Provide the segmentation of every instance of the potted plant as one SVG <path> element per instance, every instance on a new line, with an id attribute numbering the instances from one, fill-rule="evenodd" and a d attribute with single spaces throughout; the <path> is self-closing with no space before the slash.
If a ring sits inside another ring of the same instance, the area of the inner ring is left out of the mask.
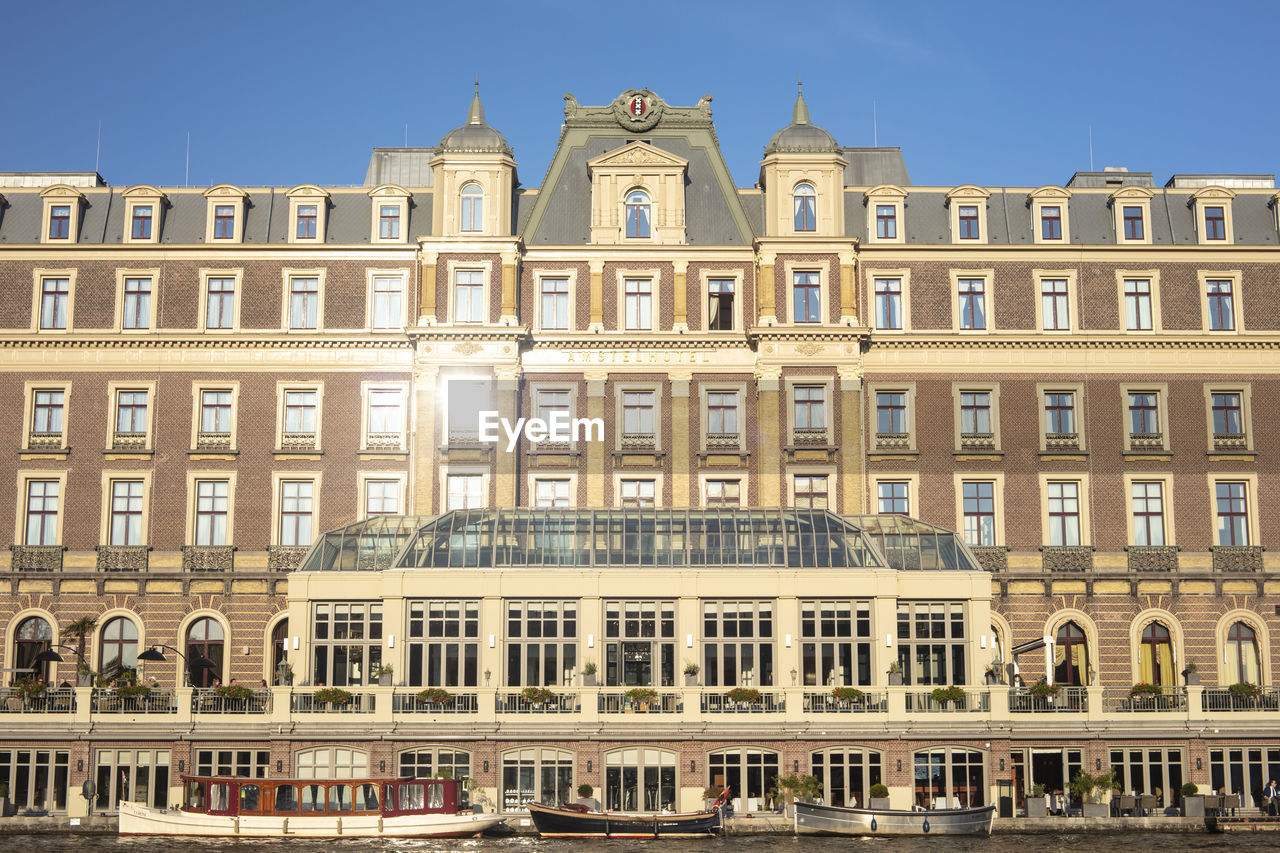
<path id="1" fill-rule="evenodd" d="M 711 786 L 707 786 L 704 790 L 702 794 L 704 800 L 705 808 L 710 809 L 718 800 L 724 789 Z"/>
<path id="2" fill-rule="evenodd" d="M 1228 687 L 1232 708 L 1248 708 L 1257 706 L 1261 690 L 1259 686 L 1248 682 L 1239 682 Z"/>
<path id="3" fill-rule="evenodd" d="M 93 686 L 93 673 L 85 662 L 85 652 L 86 638 L 97 625 L 97 616 L 86 616 L 72 621 L 62 628 L 60 632 L 60 638 L 65 641 L 75 639 L 75 645 L 77 652 L 77 658 L 80 662 L 77 668 L 77 686 Z"/>
<path id="4" fill-rule="evenodd" d="M 1154 708 L 1156 700 L 1163 693 L 1163 689 L 1159 685 L 1143 682 L 1132 685 L 1130 692 L 1130 702 L 1133 707 L 1146 708 Z"/>
<path id="5" fill-rule="evenodd" d="M 596 686 L 597 672 L 597 664 L 593 661 L 587 661 L 582 667 L 583 682 L 584 686 Z"/>
<path id="6" fill-rule="evenodd" d="M 1056 697 L 1061 689 L 1060 685 L 1047 683 L 1046 679 L 1042 679 L 1026 691 L 1029 695 L 1050 700 Z"/>
<path id="7" fill-rule="evenodd" d="M 1186 685 L 1200 685 L 1200 677 L 1198 673 L 1198 665 L 1194 662 L 1188 662 L 1182 672 Z"/>
<path id="8" fill-rule="evenodd" d="M 1068 785 L 1073 798 L 1082 802 L 1082 815 L 1086 818 L 1107 818 L 1109 813 L 1109 806 L 1101 801 L 1102 795 L 1111 789 L 1115 775 L 1114 769 L 1096 776 L 1079 769 Z"/>
<path id="9" fill-rule="evenodd" d="M 447 705 L 452 703 L 454 698 L 447 690 L 439 687 L 430 687 L 419 691 L 416 695 L 416 699 L 421 703 L 435 705 Z"/>
<path id="10" fill-rule="evenodd" d="M 889 789 L 883 783 L 876 783 L 871 786 L 869 790 L 869 808 L 881 810 L 890 808 Z"/>
<path id="11" fill-rule="evenodd" d="M 324 687 L 314 692 L 313 697 L 314 702 L 339 707 L 343 706 L 351 702 L 353 698 L 353 694 L 343 689 L 335 687 Z"/>
<path id="12" fill-rule="evenodd" d="M 851 705 L 861 703 L 865 696 L 865 693 L 857 688 L 848 686 L 837 686 L 832 689 L 832 697 L 840 707 L 848 707 Z"/>
<path id="13" fill-rule="evenodd" d="M 657 698 L 658 694 L 655 689 L 648 687 L 634 687 L 627 690 L 624 695 L 633 710 L 648 711 L 649 703 Z"/>
<path id="14" fill-rule="evenodd" d="M 985 667 L 985 677 L 987 685 L 993 685 L 1002 683 L 1003 669 L 1003 663 L 999 658 L 995 658 Z"/>
<path id="15" fill-rule="evenodd" d="M 394 672 L 393 664 L 382 664 L 372 669 L 372 676 L 377 679 L 380 686 L 391 686 Z"/>
<path id="16" fill-rule="evenodd" d="M 903 681 L 903 673 L 901 664 L 896 660 L 890 662 L 887 672 L 889 685 L 894 686 L 902 685 Z"/>
<path id="17" fill-rule="evenodd" d="M 1045 785 L 1037 783 L 1032 786 L 1031 794 L 1027 799 L 1027 818 L 1040 818 L 1048 816 L 1049 806 L 1049 798 L 1046 793 Z"/>
<path id="18" fill-rule="evenodd" d="M 247 685 L 219 685 L 214 688 L 214 694 L 218 697 L 225 700 L 235 700 L 244 701 L 250 699 L 253 691 Z"/>
<path id="19" fill-rule="evenodd" d="M 523 689 L 520 695 L 522 700 L 529 705 L 537 707 L 542 707 L 554 701 L 557 695 L 549 689 L 544 687 L 535 686 L 531 686 Z"/>
<path id="20" fill-rule="evenodd" d="M 949 707 L 949 703 L 957 703 L 957 707 L 965 698 L 965 691 L 960 687 L 951 684 L 951 686 L 934 688 L 930 695 L 934 702 L 945 708 Z"/>
<path id="21" fill-rule="evenodd" d="M 769 793 L 776 805 L 781 804 L 781 811 L 789 816 L 794 814 L 794 801 L 815 802 L 821 797 L 824 784 L 813 775 L 793 774 L 776 778 Z"/>
<path id="22" fill-rule="evenodd" d="M 1205 796 L 1198 794 L 1198 786 L 1192 782 L 1185 782 L 1181 788 L 1181 793 L 1183 802 L 1182 817 L 1204 817 L 1205 807 Z"/>
<path id="23" fill-rule="evenodd" d="M 697 663 L 690 661 L 686 661 L 683 671 L 686 686 L 692 687 L 698 685 L 698 675 L 700 671 L 700 667 Z"/>
<path id="24" fill-rule="evenodd" d="M 47 689 L 47 684 L 40 678 L 33 676 L 28 676 L 18 680 L 14 686 L 14 692 L 24 703 L 28 703 L 44 695 Z"/>
<path id="25" fill-rule="evenodd" d="M 594 789 L 592 785 L 584 783 L 578 786 L 576 790 L 578 798 L 578 803 L 586 806 L 590 809 L 594 809 L 598 810 L 599 804 L 594 798 Z"/>
<path id="26" fill-rule="evenodd" d="M 762 694 L 758 689 L 747 687 L 735 687 L 725 694 L 726 698 L 731 702 L 738 705 L 759 705 L 762 701 Z"/>

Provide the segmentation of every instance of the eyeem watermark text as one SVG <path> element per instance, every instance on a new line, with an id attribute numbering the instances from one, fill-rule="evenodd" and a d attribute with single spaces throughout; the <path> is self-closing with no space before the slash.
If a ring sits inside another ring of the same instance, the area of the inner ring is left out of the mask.
<path id="1" fill-rule="evenodd" d="M 603 442 L 605 430 L 603 418 L 571 418 L 566 411 L 553 411 L 548 421 L 538 418 L 518 418 L 514 425 L 507 419 L 500 417 L 498 411 L 484 410 L 479 412 L 479 440 L 484 443 L 499 443 L 499 426 L 507 439 L 506 452 L 513 452 L 521 435 L 532 443 L 550 442 L 591 441 Z"/>

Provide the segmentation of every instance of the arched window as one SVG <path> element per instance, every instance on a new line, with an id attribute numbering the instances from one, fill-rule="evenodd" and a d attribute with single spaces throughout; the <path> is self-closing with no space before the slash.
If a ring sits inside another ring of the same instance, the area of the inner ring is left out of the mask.
<path id="1" fill-rule="evenodd" d="M 1075 622 L 1067 622 L 1057 630 L 1054 648 L 1054 680 L 1056 684 L 1075 686 L 1088 686 L 1088 665 L 1087 644 L 1085 634 Z"/>
<path id="2" fill-rule="evenodd" d="M 465 232 L 473 232 L 477 233 L 483 231 L 483 191 L 477 183 L 472 182 L 463 186 L 461 190 L 461 222 L 460 231 Z"/>
<path id="3" fill-rule="evenodd" d="M 765 798 L 773 787 L 779 772 L 779 754 L 771 750 L 747 747 L 736 747 L 713 752 L 708 756 L 708 786 L 718 785 L 718 777 L 723 777 L 724 785 L 730 789 L 729 798 L 744 798 L 741 809 L 754 811 L 763 808 Z M 758 799 L 760 803 L 748 804 L 746 799 Z"/>
<path id="4" fill-rule="evenodd" d="M 528 747 L 504 753 L 502 759 L 502 812 L 519 811 L 527 803 L 533 801 L 555 805 L 570 801 L 574 797 L 573 782 L 573 754 L 569 751 L 537 747 Z"/>
<path id="5" fill-rule="evenodd" d="M 209 687 L 222 678 L 223 670 L 223 651 L 225 636 L 222 625 L 210 617 L 201 617 L 193 622 L 187 630 L 186 643 L 186 652 L 188 663 L 191 668 L 190 676 L 192 687 Z M 201 656 L 213 663 L 214 667 L 197 667 L 191 664 Z"/>
<path id="6" fill-rule="evenodd" d="M 823 801 L 831 806 L 868 807 L 871 786 L 882 782 L 882 759 L 880 753 L 853 747 L 835 747 L 813 752 L 811 756 L 812 773 L 823 785 Z"/>
<path id="7" fill-rule="evenodd" d="M 1139 682 L 1172 687 L 1176 682 L 1171 636 L 1168 628 L 1158 622 L 1152 622 L 1143 629 L 1139 651 Z"/>
<path id="8" fill-rule="evenodd" d="M 1260 671 L 1258 645 L 1255 630 L 1244 622 L 1236 622 L 1229 628 L 1225 652 L 1225 671 L 1223 675 L 1226 684 L 1241 683 L 1260 684 L 1259 675 Z"/>
<path id="9" fill-rule="evenodd" d="M 650 227 L 651 209 L 649 195 L 641 190 L 634 190 L 627 195 L 625 204 L 626 234 L 627 238 L 649 238 L 651 234 Z"/>
<path id="10" fill-rule="evenodd" d="M 272 657 L 272 679 L 274 684 L 280 685 L 289 684 L 287 672 L 281 672 L 281 664 L 287 662 L 288 628 L 288 619 L 283 619 L 273 627 L 271 639 Z"/>
<path id="11" fill-rule="evenodd" d="M 369 753 L 364 750 L 341 747 L 319 747 L 298 751 L 295 756 L 296 768 L 296 777 L 300 779 L 346 779 L 366 777 L 369 773 Z"/>
<path id="12" fill-rule="evenodd" d="M 655 812 L 675 810 L 676 794 L 676 754 L 668 750 L 645 748 L 629 748 L 605 754 L 604 805 L 607 810 Z"/>
<path id="13" fill-rule="evenodd" d="M 22 621 L 15 632 L 14 667 L 19 670 L 32 669 L 35 676 L 48 680 L 48 663 L 37 663 L 34 658 L 51 648 L 53 633 L 50 624 L 40 616 L 31 616 Z M 17 672 L 16 677 L 24 677 L 25 673 Z"/>
<path id="14" fill-rule="evenodd" d="M 138 649 L 138 628 L 132 621 L 122 616 L 117 616 L 108 621 L 103 628 L 101 637 L 100 672 L 103 677 L 110 679 L 116 678 L 125 670 L 136 669 Z"/>
<path id="15" fill-rule="evenodd" d="M 796 231 L 809 232 L 816 230 L 816 194 L 813 186 L 807 183 L 802 183 L 795 188 L 793 196 L 794 210 L 794 226 Z"/>

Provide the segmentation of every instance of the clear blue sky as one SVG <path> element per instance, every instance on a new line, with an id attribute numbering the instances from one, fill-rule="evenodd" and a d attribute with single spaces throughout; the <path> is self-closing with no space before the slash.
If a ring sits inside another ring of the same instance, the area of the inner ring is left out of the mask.
<path id="1" fill-rule="evenodd" d="M 873 99 L 881 144 L 902 146 L 914 184 L 1042 185 L 1064 183 L 1073 171 L 1089 169 L 1089 126 L 1096 168 L 1114 164 L 1153 172 L 1158 183 L 1174 172 L 1280 172 L 1277 45 L 1280 4 L 1273 2 L 908 2 L 720 2 L 574 3 L 558 0 L 421 3 L 293 2 L 135 3 L 1 1 L 0 170 L 92 170 L 100 120 L 102 125 L 100 172 L 112 184 L 183 184 L 186 134 L 191 133 L 190 184 L 359 185 L 373 147 L 401 145 L 431 145 L 464 120 L 476 74 L 489 121 L 511 140 L 525 186 L 540 185 L 557 139 L 566 91 L 585 104 L 606 104 L 627 87 L 650 87 L 670 103 L 688 105 L 710 92 L 722 150 L 739 186 L 754 183 L 763 144 L 790 118 L 797 76 L 802 74 L 813 119 L 845 145 L 871 145 Z"/>

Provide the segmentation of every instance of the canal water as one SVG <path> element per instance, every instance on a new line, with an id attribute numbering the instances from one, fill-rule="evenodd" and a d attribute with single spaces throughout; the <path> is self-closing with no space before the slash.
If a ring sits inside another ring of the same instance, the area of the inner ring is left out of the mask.
<path id="1" fill-rule="evenodd" d="M 76 835 L 0 836 L 0 851 L 50 851 L 84 853 L 191 853 L 233 849 L 247 853 L 347 853 L 375 853 L 379 851 L 460 851 L 468 853 L 633 853 L 644 850 L 653 853 L 907 853 L 959 853 L 966 850 L 987 853 L 1077 853 L 1084 848 L 1092 853 L 1140 853 L 1147 850 L 1174 851 L 1210 850 L 1225 853 L 1250 853 L 1275 850 L 1280 837 L 1271 832 L 1219 834 L 1195 833 L 1098 833 L 1028 834 L 998 834 L 988 838 L 804 838 L 769 836 L 737 836 L 699 840 L 652 841 L 584 839 L 579 840 L 547 839 L 525 836 L 497 839 L 388 840 L 264 840 L 133 838 Z"/>

